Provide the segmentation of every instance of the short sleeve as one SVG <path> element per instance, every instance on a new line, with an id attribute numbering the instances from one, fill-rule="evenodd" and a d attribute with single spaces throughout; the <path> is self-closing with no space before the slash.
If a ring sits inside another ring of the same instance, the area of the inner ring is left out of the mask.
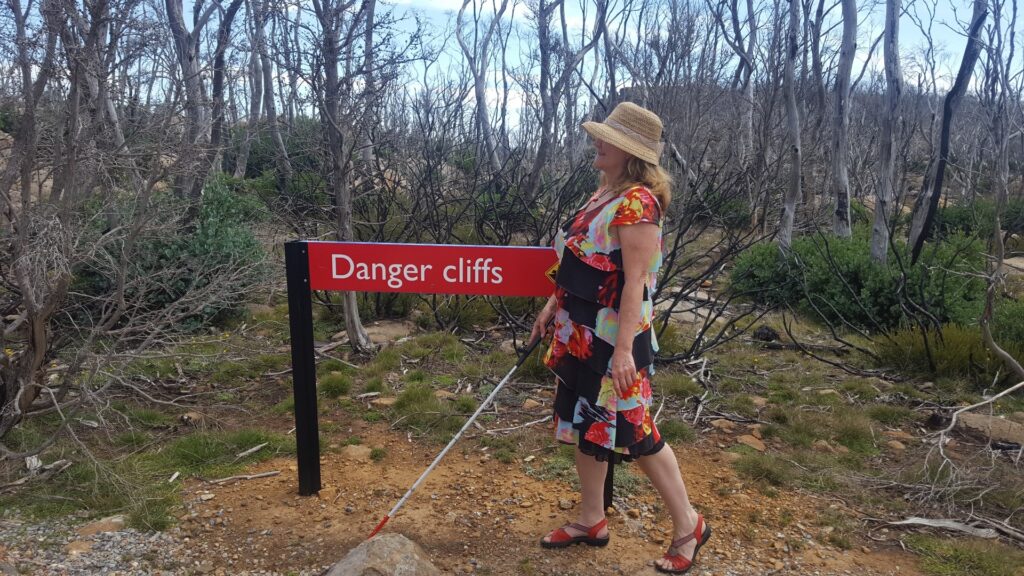
<path id="1" fill-rule="evenodd" d="M 619 204 L 609 226 L 631 225 L 641 223 L 647 223 L 660 224 L 662 213 L 659 202 L 649 189 L 643 186 L 636 186 L 626 192 Z"/>

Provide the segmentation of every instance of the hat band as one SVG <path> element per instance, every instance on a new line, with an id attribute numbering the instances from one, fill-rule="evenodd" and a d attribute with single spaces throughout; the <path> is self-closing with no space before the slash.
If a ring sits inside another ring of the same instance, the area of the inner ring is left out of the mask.
<path id="1" fill-rule="evenodd" d="M 626 126 L 613 119 L 609 118 L 604 121 L 604 124 L 621 132 L 635 139 L 655 152 L 656 156 L 660 157 L 664 146 L 662 142 L 656 141 Z"/>

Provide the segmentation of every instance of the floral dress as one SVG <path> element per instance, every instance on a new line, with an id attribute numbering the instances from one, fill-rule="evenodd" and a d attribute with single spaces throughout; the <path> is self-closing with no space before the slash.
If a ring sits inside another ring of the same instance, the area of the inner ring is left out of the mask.
<path id="1" fill-rule="evenodd" d="M 657 223 L 660 247 L 662 211 L 658 201 L 646 187 L 636 186 L 621 195 L 596 206 L 587 205 L 566 222 L 554 244 L 560 259 L 555 292 L 558 305 L 554 318 L 552 341 L 543 361 L 556 375 L 557 387 L 554 409 L 555 436 L 558 441 L 579 446 L 581 451 L 602 461 L 620 462 L 656 452 L 664 445 L 651 415 L 653 360 L 658 345 L 652 328 L 653 306 L 652 300 L 662 256 L 659 249 L 647 267 L 648 275 L 641 306 L 641 321 L 634 329 L 633 356 L 638 373 L 628 393 L 620 397 L 616 391 L 611 374 L 611 360 L 619 330 L 618 318 L 624 274 L 620 242 L 610 228 L 641 223 Z"/>

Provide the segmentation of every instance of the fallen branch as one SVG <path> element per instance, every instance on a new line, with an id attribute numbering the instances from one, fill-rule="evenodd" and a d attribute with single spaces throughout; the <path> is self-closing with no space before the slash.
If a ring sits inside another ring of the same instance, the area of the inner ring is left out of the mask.
<path id="1" fill-rule="evenodd" d="M 949 530 L 962 532 L 976 537 L 992 539 L 998 537 L 997 531 L 989 528 L 977 528 L 963 523 L 948 519 L 931 519 L 916 517 L 912 517 L 901 521 L 887 522 L 891 525 L 920 525 Z"/>
<path id="2" fill-rule="evenodd" d="M 249 475 L 240 475 L 232 476 L 216 480 L 206 481 L 210 484 L 223 484 L 232 481 L 257 479 L 262 478 L 275 476 L 280 474 L 280 470 L 271 471 Z"/>
<path id="3" fill-rule="evenodd" d="M 1024 532 L 1010 526 L 1006 521 L 1002 521 L 972 514 L 972 517 L 993 527 L 998 532 L 1009 538 L 1016 540 L 1019 543 L 1024 543 Z"/>
<path id="4" fill-rule="evenodd" d="M 549 415 L 537 420 L 532 421 L 527 423 L 512 427 L 507 428 L 484 430 L 488 434 L 495 434 L 499 433 L 512 431 L 528 427 L 537 424 L 545 422 L 553 418 Z"/>
<path id="5" fill-rule="evenodd" d="M 832 353 L 841 356 L 849 354 L 849 349 L 841 346 L 834 346 L 815 344 L 802 344 L 779 342 L 762 342 L 751 340 L 749 342 L 764 349 L 798 351 L 803 352 L 807 350 L 812 350 Z"/>
<path id="6" fill-rule="evenodd" d="M 244 451 L 236 455 L 236 460 L 246 457 L 255 453 L 267 446 L 270 442 L 265 442 Z"/>
<path id="7" fill-rule="evenodd" d="M 17 480 L 0 486 L 0 493 L 8 491 L 12 491 L 16 488 L 34 480 L 44 481 L 52 478 L 72 465 L 71 461 L 63 459 L 44 466 L 36 467 L 32 473 Z"/>

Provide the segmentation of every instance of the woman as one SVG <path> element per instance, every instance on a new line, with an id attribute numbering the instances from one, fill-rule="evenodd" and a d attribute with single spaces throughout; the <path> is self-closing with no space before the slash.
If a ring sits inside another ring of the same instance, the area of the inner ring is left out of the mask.
<path id="1" fill-rule="evenodd" d="M 651 326 L 653 310 L 651 299 L 661 261 L 661 222 L 670 198 L 670 177 L 660 166 L 662 122 L 654 113 L 627 101 L 617 106 L 604 123 L 586 122 L 582 126 L 592 138 L 597 152 L 592 166 L 601 172 L 601 187 L 563 227 L 554 245 L 561 257 L 555 290 L 534 324 L 531 338 L 547 335 L 550 320 L 553 337 L 544 362 L 557 376 L 554 420 L 556 440 L 576 445 L 576 465 L 581 487 L 581 504 L 577 520 L 553 531 L 540 540 L 543 547 L 559 548 L 578 543 L 604 547 L 609 540 L 602 492 L 609 462 L 637 461 L 663 499 L 673 521 L 673 542 L 664 556 L 654 564 L 659 571 L 677 574 L 686 573 L 712 532 L 692 507 L 674 454 L 661 437 L 651 415 L 653 358 L 657 345 Z"/>

